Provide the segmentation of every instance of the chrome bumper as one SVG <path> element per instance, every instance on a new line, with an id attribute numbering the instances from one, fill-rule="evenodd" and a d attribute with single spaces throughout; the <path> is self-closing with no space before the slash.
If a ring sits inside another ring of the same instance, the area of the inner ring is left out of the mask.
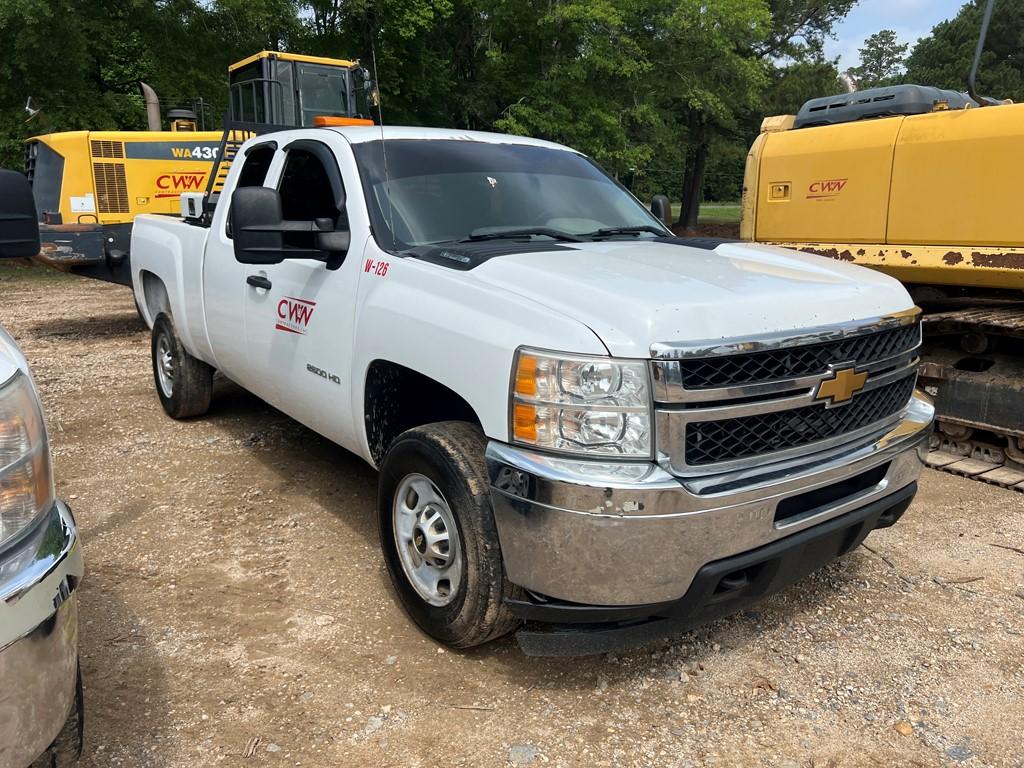
<path id="1" fill-rule="evenodd" d="M 78 623 L 76 589 L 83 575 L 83 563 L 74 520 L 69 509 L 59 500 L 26 536 L 0 555 L 0 768 L 23 768 L 44 752 L 58 734 L 69 714 L 76 690 Z"/>
<path id="2" fill-rule="evenodd" d="M 510 581 L 540 595 L 570 602 L 603 606 L 624 606 L 666 602 L 682 598 L 702 565 L 763 546 L 814 526 L 889 495 L 915 482 L 924 463 L 935 408 L 924 397 L 916 393 L 899 424 L 873 440 L 768 465 L 756 464 L 724 474 L 698 478 L 678 478 L 656 464 L 606 463 L 559 458 L 491 442 L 486 450 L 491 496 L 506 571 Z M 872 485 L 835 501 L 776 521 L 777 507 L 782 501 L 862 475 L 885 464 L 889 467 Z"/>

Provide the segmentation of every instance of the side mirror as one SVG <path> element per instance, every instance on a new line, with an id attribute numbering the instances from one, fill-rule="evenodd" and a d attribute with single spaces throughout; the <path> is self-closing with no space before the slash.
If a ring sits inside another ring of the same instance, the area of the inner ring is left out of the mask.
<path id="1" fill-rule="evenodd" d="M 235 259 L 240 263 L 261 265 L 281 263 L 284 259 L 284 240 L 282 226 L 281 200 L 278 191 L 270 188 L 253 186 L 236 188 L 231 197 L 229 212 Z"/>
<path id="2" fill-rule="evenodd" d="M 20 173 L 10 170 L 0 170 L 0 258 L 30 258 L 39 254 L 40 248 L 39 225 L 31 187 L 26 177 Z"/>
<path id="3" fill-rule="evenodd" d="M 653 196 L 651 207 L 651 212 L 661 221 L 667 226 L 671 227 L 672 221 L 671 204 L 669 198 L 662 194 Z"/>
<path id="4" fill-rule="evenodd" d="M 314 221 L 283 221 L 280 195 L 277 190 L 264 187 L 244 187 L 236 189 L 231 198 L 230 219 L 235 258 L 241 263 L 258 265 L 277 264 L 286 259 L 313 259 L 325 261 L 327 268 L 333 270 L 339 268 L 343 262 L 350 244 L 349 230 L 336 230 L 334 222 L 328 218 L 319 218 Z"/>
<path id="5" fill-rule="evenodd" d="M 339 269 L 344 261 L 350 246 L 351 237 L 349 229 L 335 229 L 335 223 L 330 219 L 318 218 L 314 223 L 317 231 L 316 238 L 316 247 L 326 254 L 326 266 L 329 271 Z"/>

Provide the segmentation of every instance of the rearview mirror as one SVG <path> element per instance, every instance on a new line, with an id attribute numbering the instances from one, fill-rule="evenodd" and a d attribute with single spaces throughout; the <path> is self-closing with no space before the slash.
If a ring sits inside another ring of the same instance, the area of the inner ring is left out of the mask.
<path id="1" fill-rule="evenodd" d="M 670 228 L 672 223 L 671 204 L 669 198 L 662 194 L 653 196 L 651 207 L 651 212 L 663 223 Z"/>
<path id="2" fill-rule="evenodd" d="M 39 226 L 31 187 L 27 179 L 23 174 L 10 170 L 0 170 L 0 258 L 29 258 L 37 255 L 40 249 Z"/>
<path id="3" fill-rule="evenodd" d="M 281 263 L 284 259 L 312 259 L 325 261 L 328 269 L 336 269 L 341 266 L 350 244 L 350 232 L 346 229 L 337 229 L 330 218 L 319 218 L 314 221 L 289 221 L 282 218 L 281 198 L 277 190 L 264 187 L 243 187 L 235 190 L 231 197 L 230 221 L 234 252 L 237 261 L 244 264 L 264 265 Z"/>

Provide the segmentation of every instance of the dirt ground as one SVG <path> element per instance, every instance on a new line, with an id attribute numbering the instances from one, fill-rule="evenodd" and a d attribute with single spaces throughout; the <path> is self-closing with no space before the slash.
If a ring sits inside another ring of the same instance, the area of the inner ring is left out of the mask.
<path id="1" fill-rule="evenodd" d="M 1024 495 L 927 470 L 916 501 L 899 526 L 872 534 L 864 548 L 745 613 L 634 652 L 583 659 L 540 660 L 524 657 L 510 639 L 467 653 L 448 652 L 419 632 L 404 616 L 390 590 L 373 526 L 374 471 L 225 380 L 219 380 L 210 416 L 184 424 L 165 417 L 154 392 L 146 332 L 127 289 L 45 271 L 0 266 L 0 321 L 22 345 L 40 386 L 51 432 L 59 493 L 74 507 L 84 540 L 87 574 L 81 589 L 81 648 L 87 705 L 85 767 L 191 768 L 210 766 L 697 766 L 1024 765 L 1024 554 L 1009 547 L 1024 548 Z"/>

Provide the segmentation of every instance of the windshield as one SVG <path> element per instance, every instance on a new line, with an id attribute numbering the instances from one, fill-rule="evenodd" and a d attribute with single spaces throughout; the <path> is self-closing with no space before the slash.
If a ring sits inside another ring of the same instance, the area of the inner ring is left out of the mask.
<path id="1" fill-rule="evenodd" d="M 304 127 L 313 125 L 314 118 L 318 116 L 348 116 L 348 71 L 337 67 L 318 65 L 301 64 L 298 69 L 301 110 L 301 123 Z"/>
<path id="2" fill-rule="evenodd" d="M 557 237 L 586 239 L 621 235 L 638 238 L 670 235 L 658 219 L 590 160 L 574 152 L 543 147 L 458 140 L 420 140 L 398 139 L 386 141 L 386 162 L 390 181 L 386 184 L 381 141 L 360 143 L 353 146 L 369 206 L 372 223 L 381 245 L 399 250 L 425 245 L 497 237 L 508 229 L 510 237 L 543 239 Z M 601 232 L 610 229 L 627 232 Z"/>

